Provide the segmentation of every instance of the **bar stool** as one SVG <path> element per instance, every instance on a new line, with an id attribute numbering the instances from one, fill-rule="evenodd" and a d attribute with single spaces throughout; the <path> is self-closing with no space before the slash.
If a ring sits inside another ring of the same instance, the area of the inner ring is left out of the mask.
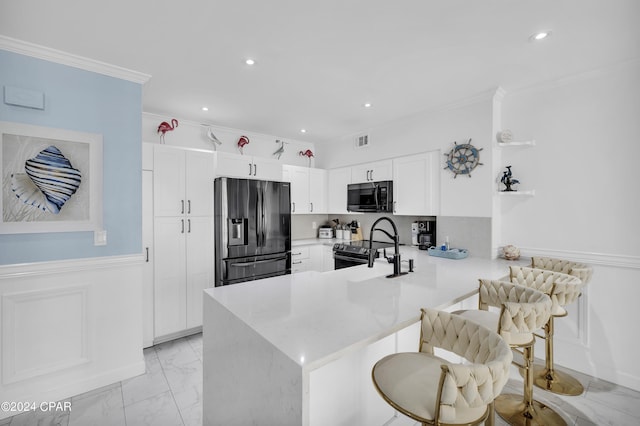
<path id="1" fill-rule="evenodd" d="M 544 336 L 535 334 L 536 336 L 545 339 L 545 367 L 536 369 L 534 365 L 534 384 L 540 388 L 564 395 L 580 395 L 584 389 L 581 383 L 566 373 L 561 374 L 554 368 L 553 353 L 554 318 L 566 316 L 567 312 L 563 307 L 575 301 L 580 294 L 584 283 L 576 276 L 554 271 L 520 266 L 510 266 L 510 282 L 535 288 L 548 294 L 553 301 L 551 316 L 544 328 Z M 556 380 L 560 374 L 563 381 Z"/>
<path id="2" fill-rule="evenodd" d="M 493 425 L 493 400 L 501 391 L 508 378 L 510 366 L 513 356 L 508 345 L 497 333 L 464 318 L 446 312 L 423 308 L 421 318 L 421 332 L 418 352 L 391 354 L 378 361 L 372 369 L 372 379 L 375 387 L 384 400 L 396 410 L 425 425 L 474 425 L 486 421 Z M 452 363 L 434 355 L 434 348 L 440 348 L 454 353 L 464 358 L 466 363 Z"/>
<path id="3" fill-rule="evenodd" d="M 584 390 L 583 385 L 576 379 L 567 373 L 559 371 L 554 368 L 553 353 L 553 346 L 554 324 L 553 317 L 562 317 L 568 315 L 564 306 L 575 301 L 580 294 L 572 290 L 559 307 L 558 311 L 554 313 L 548 325 L 545 329 L 545 365 L 534 364 L 534 384 L 539 387 L 557 394 L 574 396 L 582 394 Z M 587 264 L 556 258 L 533 256 L 531 264 L 532 268 L 541 269 L 568 274 L 580 278 L 584 286 L 590 281 L 593 273 L 592 267 Z"/>
<path id="4" fill-rule="evenodd" d="M 496 331 L 509 345 L 515 351 L 523 356 L 523 364 L 513 363 L 524 370 L 524 388 L 523 395 L 505 394 L 498 396 L 495 401 L 495 411 L 511 425 L 566 425 L 565 421 L 551 408 L 533 399 L 533 356 L 535 341 L 534 332 L 542 328 L 550 318 L 552 305 L 551 298 L 541 291 L 504 281 L 479 279 L 479 309 L 458 311 L 453 313 Z M 490 312 L 489 307 L 500 308 L 499 312 L 495 310 Z"/>

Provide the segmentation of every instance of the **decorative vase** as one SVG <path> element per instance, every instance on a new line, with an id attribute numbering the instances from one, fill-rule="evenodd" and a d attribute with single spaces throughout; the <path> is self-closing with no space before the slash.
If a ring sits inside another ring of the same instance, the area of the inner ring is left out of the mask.
<path id="1" fill-rule="evenodd" d="M 508 260 L 515 260 L 519 259 L 520 255 L 520 250 L 518 247 L 511 245 L 507 245 L 502 248 L 503 257 Z"/>

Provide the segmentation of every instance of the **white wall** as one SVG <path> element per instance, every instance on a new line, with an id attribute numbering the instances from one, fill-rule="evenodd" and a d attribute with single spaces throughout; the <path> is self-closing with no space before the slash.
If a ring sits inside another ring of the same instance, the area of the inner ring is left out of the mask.
<path id="1" fill-rule="evenodd" d="M 440 175 L 441 189 L 441 216 L 492 217 L 492 168 L 491 164 L 492 120 L 492 92 L 458 105 L 452 105 L 436 111 L 427 111 L 369 129 L 370 147 L 356 150 L 352 135 L 344 137 L 330 144 L 318 146 L 318 166 L 325 168 L 333 168 L 427 151 L 441 150 L 442 156 Z M 454 145 L 454 141 L 459 144 L 467 142 L 470 137 L 475 147 L 484 149 L 480 153 L 480 160 L 484 165 L 479 166 L 471 173 L 472 177 L 462 176 L 454 179 L 453 174 L 444 168 L 446 159 L 444 154 L 449 152 Z"/>
<path id="2" fill-rule="evenodd" d="M 512 164 L 514 175 L 536 191 L 535 197 L 502 204 L 502 230 L 504 242 L 511 242 L 526 247 L 621 255 L 640 256 L 640 234 L 632 235 L 640 215 L 639 191 L 637 187 L 640 156 L 640 61 L 632 63 L 588 74 L 550 86 L 505 95 L 502 107 L 503 112 L 502 123 L 518 137 L 536 140 L 537 146 L 530 148 L 515 148 L 503 153 L 503 160 Z"/>
<path id="3" fill-rule="evenodd" d="M 207 137 L 207 130 L 208 126 L 176 117 L 162 116 L 149 113 L 142 113 L 142 134 L 143 142 L 160 143 L 160 136 L 157 132 L 158 125 L 164 121 L 170 122 L 173 117 L 179 121 L 177 128 L 165 134 L 165 144 L 169 145 L 200 149 L 215 150 L 226 152 L 239 153 L 237 143 L 241 135 L 249 137 L 250 143 L 243 148 L 244 155 L 257 156 L 267 158 L 278 158 L 272 154 L 281 146 L 275 140 L 283 140 L 288 143 L 285 146 L 285 152 L 280 156 L 280 161 L 284 164 L 303 166 L 309 166 L 309 161 L 307 157 L 299 155 L 299 152 L 309 149 L 315 154 L 315 147 L 313 143 L 305 142 L 252 132 L 247 130 L 227 128 L 218 126 L 211 126 L 216 137 L 221 141 L 223 145 L 215 146 Z M 315 165 L 316 157 L 311 157 L 311 168 Z"/>
<path id="4" fill-rule="evenodd" d="M 513 165 L 513 173 L 527 187 L 536 190 L 535 197 L 501 198 L 497 214 L 502 242 L 520 246 L 524 255 L 545 254 L 584 261 L 594 265 L 594 276 L 577 304 L 571 307 L 569 316 L 556 321 L 556 362 L 610 381 L 639 390 L 640 386 L 640 364 L 633 358 L 640 348 L 633 324 L 637 323 L 637 301 L 640 297 L 640 234 L 638 223 L 640 212 L 638 182 L 640 115 L 640 60 L 593 72 L 543 86 L 505 95 L 502 107 L 502 124 L 514 132 L 515 139 L 536 139 L 536 147 L 502 149 L 502 162 Z"/>

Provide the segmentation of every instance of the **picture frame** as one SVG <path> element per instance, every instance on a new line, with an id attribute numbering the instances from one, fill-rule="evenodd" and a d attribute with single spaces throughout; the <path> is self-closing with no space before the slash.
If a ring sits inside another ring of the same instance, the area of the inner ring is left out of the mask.
<path id="1" fill-rule="evenodd" d="M 103 146 L 103 135 L 17 123 L 0 121 L 0 180 L 2 193 L 0 197 L 0 234 L 96 231 L 102 230 Z"/>

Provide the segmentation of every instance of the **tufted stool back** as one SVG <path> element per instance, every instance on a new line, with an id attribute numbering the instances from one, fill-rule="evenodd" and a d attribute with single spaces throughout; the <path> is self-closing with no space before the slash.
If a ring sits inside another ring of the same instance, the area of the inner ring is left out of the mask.
<path id="1" fill-rule="evenodd" d="M 438 347 L 454 353 L 466 359 L 472 364 L 449 364 L 443 371 L 444 378 L 441 391 L 440 406 L 440 420 L 455 422 L 457 407 L 476 407 L 490 404 L 501 391 L 508 379 L 510 364 L 512 360 L 512 354 L 506 342 L 496 333 L 458 316 L 436 310 L 422 309 L 420 352 L 433 353 L 433 348 Z"/>
<path id="2" fill-rule="evenodd" d="M 498 331 L 508 343 L 512 343 L 511 337 L 526 333 L 530 334 L 544 327 L 550 316 L 552 302 L 549 296 L 540 291 L 508 282 L 496 280 L 480 279 L 479 292 L 479 308 L 486 311 L 489 306 L 501 308 L 502 310 L 499 318 Z"/>
<path id="3" fill-rule="evenodd" d="M 533 288 L 550 295 L 552 302 L 552 316 L 566 316 L 565 306 L 575 301 L 581 293 L 584 283 L 576 276 L 554 271 L 520 266 L 510 266 L 510 281 L 516 284 Z"/>
<path id="4" fill-rule="evenodd" d="M 591 279 L 593 272 L 593 270 L 591 266 L 587 264 L 561 259 L 548 257 L 534 256 L 532 259 L 531 268 L 543 269 L 573 275 L 579 277 L 584 284 L 587 284 Z"/>

